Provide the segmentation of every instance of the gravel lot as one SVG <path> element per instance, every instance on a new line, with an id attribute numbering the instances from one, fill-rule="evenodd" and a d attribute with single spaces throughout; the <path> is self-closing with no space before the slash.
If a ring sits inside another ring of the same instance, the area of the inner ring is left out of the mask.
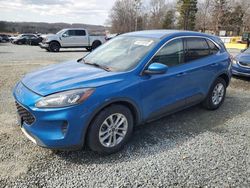
<path id="1" fill-rule="evenodd" d="M 224 104 L 218 111 L 208 111 L 198 106 L 193 107 L 187 110 L 177 113 L 154 122 L 137 127 L 132 139 L 122 152 L 108 156 L 100 156 L 86 149 L 72 152 L 55 152 L 35 146 L 22 134 L 20 129 L 16 124 L 15 108 L 11 93 L 11 89 L 18 80 L 26 73 L 52 63 L 58 63 L 65 60 L 80 58 L 86 52 L 82 50 L 77 51 L 71 50 L 58 53 L 49 53 L 35 46 L 20 46 L 9 44 L 0 44 L 0 166 L 0 187 L 75 187 L 79 186 L 94 187 L 250 187 L 250 79 L 233 78 Z"/>

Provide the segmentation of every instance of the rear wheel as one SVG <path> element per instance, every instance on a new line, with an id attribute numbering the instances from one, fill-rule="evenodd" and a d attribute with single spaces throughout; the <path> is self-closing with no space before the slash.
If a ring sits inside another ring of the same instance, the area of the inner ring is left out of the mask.
<path id="1" fill-rule="evenodd" d="M 133 117 L 130 110 L 126 107 L 121 105 L 113 105 L 106 108 L 99 113 L 95 118 L 91 124 L 88 133 L 87 138 L 87 142 L 90 149 L 99 153 L 106 154 L 110 154 L 119 151 L 126 143 L 130 137 L 132 133 L 133 129 Z"/>
<path id="2" fill-rule="evenodd" d="M 57 42 L 51 42 L 49 45 L 49 50 L 52 52 L 59 52 L 60 48 L 60 44 Z"/>
<path id="3" fill-rule="evenodd" d="M 92 50 L 96 49 L 98 47 L 102 44 L 100 41 L 94 41 L 92 45 Z"/>
<path id="4" fill-rule="evenodd" d="M 224 101 L 226 93 L 226 83 L 224 79 L 219 77 L 215 81 L 212 85 L 208 94 L 208 95 L 204 101 L 203 104 L 204 107 L 210 110 L 214 110 L 220 107 Z"/>

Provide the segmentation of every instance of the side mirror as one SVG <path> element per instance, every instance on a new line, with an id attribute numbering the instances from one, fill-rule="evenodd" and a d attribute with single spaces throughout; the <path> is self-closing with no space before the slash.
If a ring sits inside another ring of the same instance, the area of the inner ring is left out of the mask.
<path id="1" fill-rule="evenodd" d="M 68 37 L 69 35 L 65 33 L 61 35 L 63 36 L 61 37 Z"/>
<path id="2" fill-rule="evenodd" d="M 149 74 L 163 74 L 167 72 L 168 68 L 168 66 L 164 64 L 160 63 L 152 63 L 144 72 L 144 73 Z"/>

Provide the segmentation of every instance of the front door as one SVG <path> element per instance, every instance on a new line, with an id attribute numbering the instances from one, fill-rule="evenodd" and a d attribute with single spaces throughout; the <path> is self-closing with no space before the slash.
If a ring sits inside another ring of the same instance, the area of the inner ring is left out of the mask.
<path id="1" fill-rule="evenodd" d="M 141 88 L 143 107 L 143 115 L 145 119 L 152 119 L 164 114 L 172 112 L 181 108 L 185 105 L 187 95 L 192 89 L 188 86 L 191 84 L 189 79 L 190 75 L 186 72 L 185 68 L 184 59 L 184 47 L 182 39 L 175 39 L 164 46 L 153 58 L 149 64 L 154 63 L 161 63 L 167 65 L 169 68 L 167 72 L 163 74 L 159 74 L 151 75 L 145 74 L 141 77 L 142 81 Z"/>

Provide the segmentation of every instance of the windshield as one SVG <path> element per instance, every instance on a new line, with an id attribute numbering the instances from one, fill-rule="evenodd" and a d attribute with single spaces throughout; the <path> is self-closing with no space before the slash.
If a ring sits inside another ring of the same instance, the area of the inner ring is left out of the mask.
<path id="1" fill-rule="evenodd" d="M 247 49 L 242 53 L 246 54 L 250 54 L 250 48 Z"/>
<path id="2" fill-rule="evenodd" d="M 135 37 L 120 36 L 113 39 L 107 42 L 83 58 L 84 63 L 93 64 L 108 68 L 112 71 L 127 71 L 133 69 L 139 62 L 155 45 L 158 41 L 158 39 Z"/>
<path id="3" fill-rule="evenodd" d="M 19 35 L 15 38 L 19 38 L 18 39 L 23 37 L 23 35 L 21 34 Z"/>
<path id="4" fill-rule="evenodd" d="M 59 31 L 56 33 L 58 35 L 63 34 L 66 30 L 67 29 L 63 29 Z"/>

